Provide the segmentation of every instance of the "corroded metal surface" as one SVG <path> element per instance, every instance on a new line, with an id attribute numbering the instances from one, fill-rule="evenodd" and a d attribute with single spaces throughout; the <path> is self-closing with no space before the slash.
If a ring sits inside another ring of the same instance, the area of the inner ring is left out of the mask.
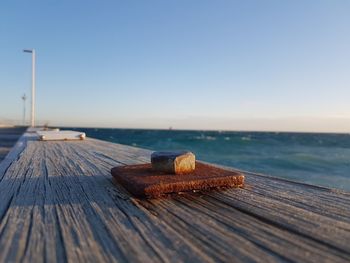
<path id="1" fill-rule="evenodd" d="M 119 166 L 112 169 L 111 172 L 114 178 L 132 194 L 138 197 L 147 197 L 152 198 L 161 196 L 163 194 L 176 193 L 185 191 L 202 190 L 206 190 L 219 187 L 242 187 L 244 183 L 244 174 L 234 171 L 226 170 L 210 165 L 197 162 L 196 165 L 196 169 L 191 173 L 178 175 L 166 173 L 161 173 L 153 170 L 151 165 L 147 164 L 124 166 Z"/>

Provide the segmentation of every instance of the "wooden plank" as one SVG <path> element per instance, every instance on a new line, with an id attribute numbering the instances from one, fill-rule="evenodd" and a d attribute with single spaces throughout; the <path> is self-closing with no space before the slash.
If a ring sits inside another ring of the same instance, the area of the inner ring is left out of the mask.
<path id="1" fill-rule="evenodd" d="M 145 262 L 233 262 L 244 262 L 248 261 L 265 262 L 295 261 L 304 262 L 344 262 L 350 260 L 350 201 L 350 194 L 255 174 L 246 174 L 246 185 L 245 189 L 183 194 L 171 199 L 141 200 L 133 198 L 121 187 L 113 184 L 109 170 L 114 166 L 125 164 L 138 164 L 149 162 L 151 152 L 147 150 L 90 139 L 84 141 L 46 142 L 35 141 L 26 133 L 13 150 L 13 158 L 1 172 L 0 191 L 0 261 L 54 262 L 85 261 L 118 262 L 122 261 Z"/>
<path id="2" fill-rule="evenodd" d="M 7 154 L 4 159 L 0 162 L 0 180 L 5 173 L 8 168 L 15 159 L 19 158 L 20 155 L 23 150 L 24 150 L 28 140 L 30 140 L 30 135 L 25 135 L 27 136 L 21 136 L 15 144 Z"/>
<path id="3" fill-rule="evenodd" d="M 11 150 L 12 148 L 25 131 L 25 127 L 20 127 L 2 128 L 0 126 L 0 163 L 7 155 Z"/>

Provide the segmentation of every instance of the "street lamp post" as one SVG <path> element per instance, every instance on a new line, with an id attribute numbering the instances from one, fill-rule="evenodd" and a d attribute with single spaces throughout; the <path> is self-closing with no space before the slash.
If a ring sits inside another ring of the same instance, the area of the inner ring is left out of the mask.
<path id="1" fill-rule="evenodd" d="M 32 90 L 31 107 L 31 127 L 35 127 L 35 50 L 33 49 L 24 49 L 23 52 L 30 53 L 32 54 Z"/>

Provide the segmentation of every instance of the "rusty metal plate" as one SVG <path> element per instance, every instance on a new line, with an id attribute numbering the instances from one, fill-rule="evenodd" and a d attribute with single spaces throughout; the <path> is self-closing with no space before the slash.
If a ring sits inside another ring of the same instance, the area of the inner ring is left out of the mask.
<path id="1" fill-rule="evenodd" d="M 242 187 L 244 184 L 244 175 L 236 171 L 227 170 L 199 162 L 196 162 L 196 168 L 194 172 L 189 174 L 181 175 L 170 174 L 157 172 L 153 170 L 151 164 L 131 165 L 114 167 L 111 171 L 112 175 L 116 181 L 120 184 L 133 195 L 137 197 L 155 198 L 165 194 L 196 190 L 204 190 L 221 187 Z"/>

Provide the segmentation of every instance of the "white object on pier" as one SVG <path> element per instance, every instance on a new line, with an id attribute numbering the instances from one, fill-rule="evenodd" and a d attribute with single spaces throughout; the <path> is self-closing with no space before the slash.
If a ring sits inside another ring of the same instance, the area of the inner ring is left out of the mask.
<path id="1" fill-rule="evenodd" d="M 84 140 L 86 136 L 87 135 L 83 132 L 71 131 L 65 130 L 67 131 L 37 131 L 38 137 L 39 135 L 39 140 L 45 141 L 60 140 Z"/>

